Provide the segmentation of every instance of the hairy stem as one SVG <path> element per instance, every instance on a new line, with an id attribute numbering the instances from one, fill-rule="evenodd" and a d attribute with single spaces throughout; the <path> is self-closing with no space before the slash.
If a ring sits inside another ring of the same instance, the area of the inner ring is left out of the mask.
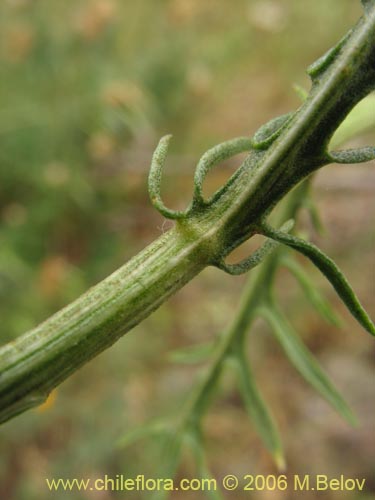
<path id="1" fill-rule="evenodd" d="M 366 13 L 352 30 L 329 55 L 319 61 L 310 72 L 313 83 L 312 89 L 305 103 L 282 126 L 282 130 L 261 141 L 261 150 L 256 150 L 256 144 L 243 164 L 227 183 L 207 204 L 193 204 L 189 213 L 178 219 L 174 228 L 157 240 L 117 271 L 36 328 L 0 349 L 0 423 L 27 409 L 40 403 L 50 391 L 86 362 L 109 346 L 153 311 L 172 294 L 182 287 L 207 265 L 218 265 L 229 251 L 257 232 L 260 222 L 272 209 L 276 203 L 300 181 L 321 166 L 332 161 L 326 149 L 331 136 L 354 105 L 375 88 L 375 7 L 371 1 L 366 6 Z M 165 153 L 157 155 L 156 168 L 150 182 L 152 200 L 165 216 L 174 217 L 174 213 L 165 208 L 159 195 L 161 168 Z"/>
<path id="2" fill-rule="evenodd" d="M 197 255 L 198 241 L 187 242 L 182 233 L 174 229 L 161 237 L 121 268 L 33 330 L 0 349 L 0 417 L 4 420 L 26 409 L 42 402 L 47 396 L 51 389 L 60 383 L 89 359 L 111 345 L 119 338 L 146 317 L 171 295 L 199 272 L 205 264 L 204 260 Z"/>

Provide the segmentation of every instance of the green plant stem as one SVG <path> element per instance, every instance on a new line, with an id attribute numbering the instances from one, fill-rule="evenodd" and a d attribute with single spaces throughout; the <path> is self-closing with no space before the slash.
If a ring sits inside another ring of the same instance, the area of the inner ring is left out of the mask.
<path id="1" fill-rule="evenodd" d="M 60 383 L 86 361 L 110 345 L 149 314 L 202 269 L 203 263 L 197 256 L 198 241 L 188 242 L 173 228 L 121 268 L 87 292 L 74 302 L 25 335 L 3 347 L 0 352 L 0 394 L 1 420 L 42 402 L 46 397 L 51 389 Z"/>
<path id="2" fill-rule="evenodd" d="M 243 292 L 238 310 L 232 323 L 224 334 L 215 354 L 214 359 L 204 377 L 200 382 L 187 403 L 182 419 L 185 425 L 189 425 L 189 422 L 195 423 L 199 421 L 210 402 L 210 397 L 215 389 L 226 360 L 235 352 L 243 353 L 246 336 L 258 314 L 258 308 L 266 300 L 269 289 L 279 265 L 280 259 L 285 252 L 285 248 L 281 247 L 275 249 L 259 269 L 251 274 Z M 305 181 L 291 193 L 283 210 L 279 217 L 279 224 L 296 216 L 300 207 L 303 203 L 309 188 L 309 181 Z"/>
<path id="3" fill-rule="evenodd" d="M 108 347 L 152 312 L 172 294 L 182 287 L 207 265 L 217 265 L 232 249 L 257 232 L 260 220 L 268 214 L 279 200 L 300 181 L 321 166 L 332 161 L 326 149 L 331 136 L 354 105 L 375 88 L 375 8 L 371 4 L 364 15 L 337 50 L 315 67 L 312 73 L 313 86 L 307 100 L 268 145 L 266 150 L 252 151 L 241 167 L 220 191 L 220 196 L 214 196 L 208 205 L 195 207 L 186 218 L 179 220 L 174 228 L 153 243 L 112 275 L 36 328 L 0 349 L 0 423 L 42 402 L 50 391 L 86 362 Z"/>

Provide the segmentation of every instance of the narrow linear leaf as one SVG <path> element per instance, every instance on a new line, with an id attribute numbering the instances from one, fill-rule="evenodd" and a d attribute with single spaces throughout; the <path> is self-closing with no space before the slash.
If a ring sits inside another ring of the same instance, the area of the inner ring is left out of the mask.
<path id="1" fill-rule="evenodd" d="M 276 465 L 280 471 L 285 470 L 285 462 L 283 450 L 277 427 L 257 386 L 248 362 L 242 353 L 237 353 L 233 360 L 233 365 L 237 372 L 240 391 L 243 398 L 246 410 L 266 448 L 271 453 Z"/>
<path id="2" fill-rule="evenodd" d="M 283 314 L 281 313 L 276 304 L 272 303 L 269 307 L 264 307 L 260 309 L 260 313 L 270 326 L 276 338 L 280 343 L 290 361 L 305 379 L 310 384 L 325 398 L 338 413 L 352 425 L 356 425 L 356 420 L 352 412 L 344 400 L 325 373 L 312 353 L 307 349 Z"/>
<path id="3" fill-rule="evenodd" d="M 288 257 L 283 257 L 283 263 L 290 271 L 296 279 L 305 293 L 305 294 L 308 299 L 320 314 L 324 318 L 330 323 L 338 327 L 342 326 L 342 320 L 336 313 L 328 302 L 319 291 L 301 265 L 293 259 Z"/>
<path id="4" fill-rule="evenodd" d="M 222 270 L 229 274 L 234 276 L 243 274 L 247 272 L 260 264 L 271 254 L 274 249 L 280 244 L 271 239 L 267 239 L 265 243 L 252 254 L 248 257 L 236 264 L 229 264 L 225 263 L 224 259 L 218 262 L 217 267 Z"/>
<path id="5" fill-rule="evenodd" d="M 259 128 L 254 135 L 252 140 L 252 144 L 255 149 L 267 149 L 272 142 L 276 140 L 295 113 L 289 111 L 289 113 L 281 115 L 272 119 L 268 122 Z"/>
<path id="6" fill-rule="evenodd" d="M 280 231 L 274 229 L 265 223 L 263 227 L 265 235 L 287 245 L 303 254 L 310 259 L 313 263 L 325 276 L 332 285 L 353 316 L 370 334 L 375 335 L 375 326 L 371 319 L 363 307 L 345 276 L 332 259 L 325 254 L 316 246 L 304 240 Z"/>
<path id="7" fill-rule="evenodd" d="M 350 36 L 350 31 L 347 34 L 343 36 L 335 46 L 330 49 L 322 56 L 308 67 L 307 72 L 311 78 L 313 82 L 314 82 L 322 76 L 334 62 L 345 45 Z"/>
<path id="8" fill-rule="evenodd" d="M 328 155 L 331 161 L 342 164 L 350 164 L 361 163 L 371 161 L 375 159 L 375 147 L 366 147 L 362 148 L 352 149 L 337 151 L 330 151 Z"/>
<path id="9" fill-rule="evenodd" d="M 210 170 L 211 170 L 220 162 L 238 154 L 252 150 L 252 141 L 250 137 L 239 137 L 224 142 L 210 149 L 202 156 L 197 165 L 194 177 L 194 198 L 197 203 L 208 203 L 215 198 L 216 195 L 222 191 L 220 188 L 209 200 L 204 200 L 203 195 L 203 184 L 206 177 Z"/>
<path id="10" fill-rule="evenodd" d="M 151 202 L 156 209 L 165 217 L 171 219 L 177 219 L 186 218 L 188 211 L 178 211 L 169 209 L 165 206 L 161 196 L 161 190 L 162 174 L 168 151 L 169 145 L 172 135 L 166 135 L 160 139 L 152 157 L 148 180 L 148 189 Z"/>

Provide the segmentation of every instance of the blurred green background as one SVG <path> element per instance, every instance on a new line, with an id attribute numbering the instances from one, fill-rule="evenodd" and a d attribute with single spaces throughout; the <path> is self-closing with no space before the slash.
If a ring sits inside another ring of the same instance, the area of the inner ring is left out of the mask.
<path id="1" fill-rule="evenodd" d="M 173 132 L 174 138 L 165 179 L 165 197 L 170 205 L 180 209 L 190 200 L 194 165 L 202 153 L 212 145 L 238 135 L 252 134 L 264 121 L 299 106 L 292 84 L 309 85 L 304 69 L 337 41 L 361 15 L 359 0 L 235 0 L 140 0 L 133 2 L 114 0 L 2 0 L 0 7 L 0 292 L 1 344 L 11 340 L 52 314 L 121 265 L 168 227 L 147 201 L 147 175 L 152 151 L 161 135 Z M 170 350 L 212 339 L 226 327 L 234 316 L 245 278 L 232 278 L 209 268 L 143 323 L 59 387 L 47 406 L 25 414 L 0 427 L 0 497 L 9 500 L 56 498 L 125 498 L 124 493 L 47 491 L 45 477 L 83 477 L 157 475 L 157 442 L 143 441 L 125 451 L 115 444 L 125 431 L 156 416 L 177 412 L 199 368 L 171 364 L 167 358 Z M 352 430 L 296 375 L 262 324 L 257 324 L 252 337 L 252 355 L 260 384 L 282 430 L 290 473 L 367 477 L 367 493 L 321 493 L 321 499 L 368 499 L 375 490 L 374 449 L 374 345 L 345 312 L 343 330 L 325 325 L 307 303 L 288 274 L 280 273 L 280 295 L 286 311 L 311 349 L 318 356 L 359 417 L 360 425 Z M 342 267 L 370 313 L 374 315 L 374 172 L 370 165 L 328 167 L 315 178 L 316 195 L 327 230 L 323 237 L 313 236 Z M 230 380 L 226 381 L 205 422 L 209 463 L 216 478 L 231 473 L 275 473 L 274 465 L 256 437 Z M 221 185 L 236 163 L 230 162 L 208 179 L 211 187 Z M 299 492 L 256 492 L 255 499 L 299 498 Z M 307 265 L 338 310 L 344 310 L 328 285 Z M 178 475 L 195 476 L 188 456 Z M 176 499 L 204 498 L 197 493 L 173 495 Z M 375 140 L 375 133 L 354 142 L 363 145 Z M 139 494 L 127 493 L 126 498 L 144 498 Z M 302 213 L 302 221 L 309 229 L 308 219 Z M 237 492 L 235 498 L 250 498 Z"/>

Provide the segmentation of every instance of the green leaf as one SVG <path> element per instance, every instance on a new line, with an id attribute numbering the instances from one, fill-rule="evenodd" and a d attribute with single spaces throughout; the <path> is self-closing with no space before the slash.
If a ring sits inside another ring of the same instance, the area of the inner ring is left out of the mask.
<path id="1" fill-rule="evenodd" d="M 252 149 L 252 139 L 249 137 L 240 137 L 223 142 L 205 152 L 199 161 L 194 176 L 194 203 L 200 205 L 210 203 L 215 199 L 225 190 L 225 186 L 221 188 L 209 199 L 205 200 L 203 196 L 203 183 L 208 173 L 220 162 L 230 158 L 240 153 L 247 152 Z M 234 176 L 239 175 L 235 173 Z"/>
<path id="2" fill-rule="evenodd" d="M 276 117 L 272 119 L 268 122 L 259 128 L 253 137 L 252 142 L 253 147 L 260 150 L 267 149 L 277 138 L 285 127 L 289 122 L 293 116 L 295 112 L 289 112 L 289 113 Z"/>
<path id="3" fill-rule="evenodd" d="M 206 343 L 190 346 L 186 348 L 175 350 L 168 354 L 168 360 L 171 362 L 181 364 L 194 364 L 199 363 L 208 359 L 212 356 L 216 347 L 216 342 L 211 341 Z"/>
<path id="4" fill-rule="evenodd" d="M 271 239 L 267 239 L 263 244 L 248 257 L 236 264 L 226 264 L 223 259 L 217 263 L 217 267 L 221 269 L 231 275 L 238 275 L 243 274 L 247 272 L 262 263 L 277 247 L 280 244 Z M 290 219 L 282 225 L 280 229 L 287 232 L 291 230 L 294 225 L 294 219 Z"/>
<path id="5" fill-rule="evenodd" d="M 349 31 L 335 46 L 330 49 L 322 56 L 308 67 L 307 72 L 311 78 L 314 83 L 318 79 L 326 72 L 330 65 L 334 62 L 349 38 L 351 32 Z"/>
<path id="6" fill-rule="evenodd" d="M 355 426 L 356 420 L 352 412 L 342 397 L 336 389 L 315 358 L 299 338 L 290 324 L 279 310 L 276 304 L 271 303 L 269 307 L 264 307 L 260 309 L 260 314 L 265 318 L 276 338 L 280 343 L 290 361 L 305 379 L 309 383 L 330 403 L 343 418 Z"/>
<path id="7" fill-rule="evenodd" d="M 272 228 L 264 222 L 263 227 L 263 234 L 280 242 L 285 244 L 298 251 L 310 259 L 313 263 L 326 277 L 335 289 L 340 297 L 351 313 L 366 330 L 373 335 L 375 335 L 375 326 L 365 310 L 345 277 L 333 260 L 326 255 L 318 248 L 314 245 L 304 240 Z"/>
<path id="8" fill-rule="evenodd" d="M 329 302 L 323 297 L 301 265 L 293 259 L 288 257 L 283 257 L 283 263 L 290 271 L 296 279 L 305 293 L 307 298 L 321 315 L 324 318 L 330 323 L 338 327 L 342 326 L 342 321 L 332 308 Z"/>
<path id="9" fill-rule="evenodd" d="M 351 149 L 347 150 L 337 151 L 333 151 L 328 153 L 329 159 L 334 162 L 342 164 L 350 164 L 361 163 L 371 161 L 375 159 L 375 147 L 365 147 L 363 148 Z"/>
<path id="10" fill-rule="evenodd" d="M 264 400 L 257 386 L 248 362 L 245 358 L 242 352 L 236 352 L 232 359 L 232 365 L 235 369 L 237 373 L 240 391 L 244 401 L 245 407 L 249 416 L 253 422 L 256 430 L 263 442 L 265 446 L 271 454 L 279 470 L 285 470 L 285 461 L 281 442 L 277 428 Z"/>
<path id="11" fill-rule="evenodd" d="M 173 135 L 167 135 L 161 138 L 155 150 L 152 158 L 148 181 L 148 188 L 150 200 L 155 208 L 165 217 L 171 219 L 181 219 L 187 217 L 187 211 L 178 211 L 169 209 L 164 204 L 161 195 L 161 189 L 162 173 L 166 159 L 170 141 Z"/>

